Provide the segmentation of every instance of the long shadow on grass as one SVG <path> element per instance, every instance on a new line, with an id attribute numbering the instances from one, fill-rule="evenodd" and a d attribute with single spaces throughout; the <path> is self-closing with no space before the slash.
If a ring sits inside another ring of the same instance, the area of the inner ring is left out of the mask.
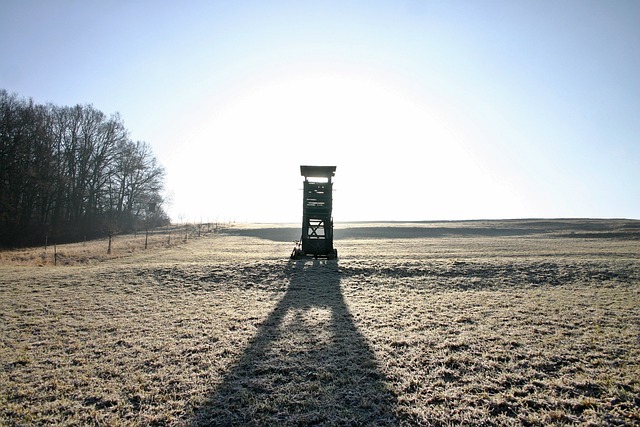
<path id="1" fill-rule="evenodd" d="M 308 261 L 291 263 L 290 283 L 285 295 L 263 324 L 237 364 L 227 374 L 221 386 L 216 389 L 206 404 L 195 411 L 191 425 L 395 425 L 394 409 L 397 397 L 385 386 L 385 378 L 379 371 L 372 351 L 356 327 L 341 292 L 337 261 Z"/>

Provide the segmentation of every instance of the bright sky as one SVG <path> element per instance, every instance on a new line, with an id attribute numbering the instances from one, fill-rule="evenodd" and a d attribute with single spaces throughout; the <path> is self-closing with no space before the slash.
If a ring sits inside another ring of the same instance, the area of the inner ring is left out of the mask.
<path id="1" fill-rule="evenodd" d="M 0 8 L 0 88 L 38 102 L 60 105 L 91 104 L 107 114 L 120 113 L 134 140 L 148 141 L 167 173 L 166 185 L 173 201 L 168 210 L 174 220 L 296 222 L 301 218 L 302 188 L 299 165 L 337 165 L 334 188 L 334 220 L 408 220 L 555 217 L 640 217 L 640 2 L 636 0 L 372 1 L 164 1 L 2 0 Z"/>

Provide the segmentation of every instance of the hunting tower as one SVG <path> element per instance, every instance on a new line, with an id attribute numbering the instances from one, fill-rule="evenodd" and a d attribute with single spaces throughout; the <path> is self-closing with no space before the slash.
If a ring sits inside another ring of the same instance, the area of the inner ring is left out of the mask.
<path id="1" fill-rule="evenodd" d="M 300 166 L 301 175 L 304 176 L 303 201 L 302 236 L 291 254 L 291 258 L 297 259 L 305 256 L 324 257 L 332 259 L 337 257 L 337 251 L 333 246 L 332 190 L 332 178 L 335 174 L 336 166 Z"/>

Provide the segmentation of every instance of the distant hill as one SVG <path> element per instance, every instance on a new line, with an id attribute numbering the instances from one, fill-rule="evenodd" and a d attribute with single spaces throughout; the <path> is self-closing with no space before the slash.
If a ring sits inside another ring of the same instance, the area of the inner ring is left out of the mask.
<path id="1" fill-rule="evenodd" d="M 395 221 L 334 223 L 334 239 L 396 239 L 419 238 L 461 237 L 483 236 L 488 237 L 523 236 L 545 234 L 550 237 L 563 238 L 595 238 L 640 239 L 640 220 L 622 219 L 511 219 L 505 220 L 432 221 L 400 222 Z M 257 237 L 274 241 L 293 241 L 300 238 L 301 228 L 288 225 L 274 225 L 248 224 L 237 228 L 231 227 L 226 232 L 233 235 Z"/>

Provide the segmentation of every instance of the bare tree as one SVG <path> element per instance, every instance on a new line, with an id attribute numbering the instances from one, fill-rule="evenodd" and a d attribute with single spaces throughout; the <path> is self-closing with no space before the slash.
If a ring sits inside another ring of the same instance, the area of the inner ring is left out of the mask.
<path id="1" fill-rule="evenodd" d="M 113 235 L 113 230 L 130 230 L 142 224 L 157 224 L 168 221 L 162 198 L 164 170 L 157 162 L 148 143 L 131 141 L 121 119 L 117 114 L 110 117 L 90 105 L 69 107 L 42 106 L 0 90 L 0 245 L 12 246 L 32 243 L 52 236 L 59 241 L 76 240 L 85 236 Z"/>

